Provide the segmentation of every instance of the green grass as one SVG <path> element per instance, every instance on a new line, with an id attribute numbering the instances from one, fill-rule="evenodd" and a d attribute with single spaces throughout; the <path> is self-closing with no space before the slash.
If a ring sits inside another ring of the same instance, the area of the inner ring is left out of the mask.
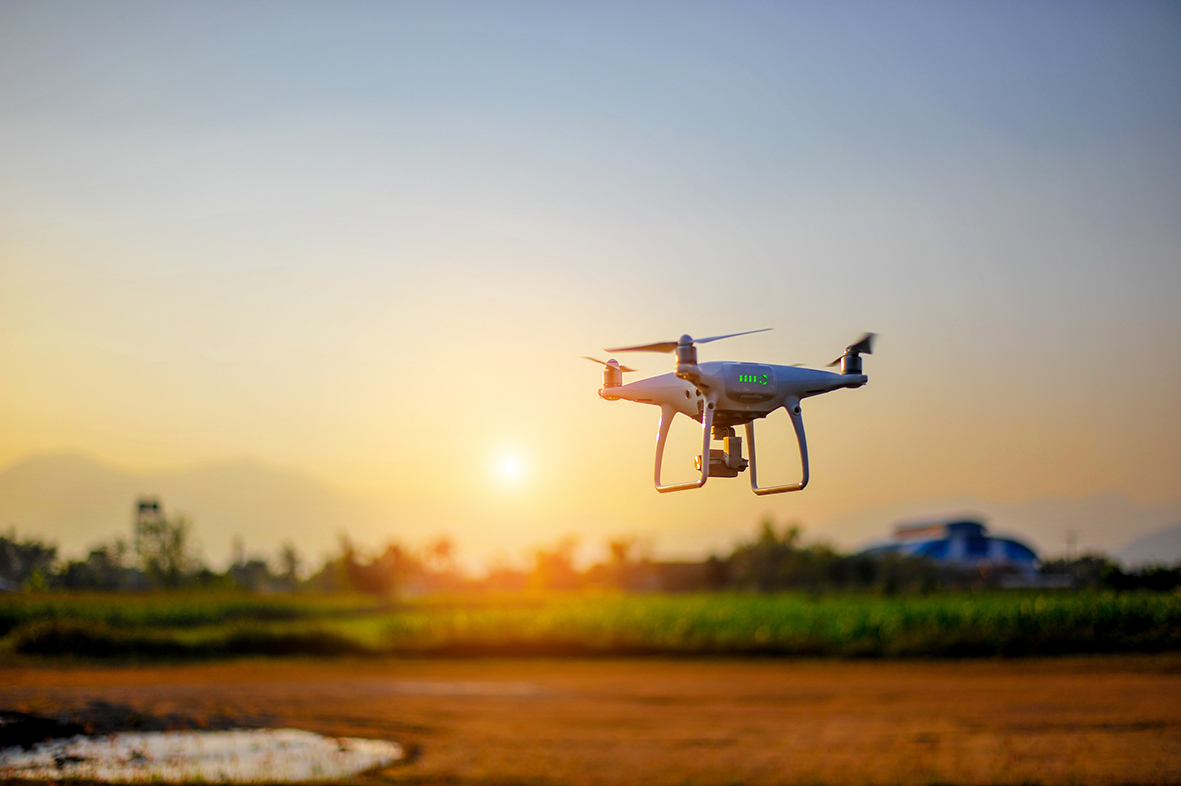
<path id="1" fill-rule="evenodd" d="M 876 657 L 1020 656 L 1181 650 L 1181 596 L 1144 593 L 1007 593 L 997 592 L 895 597 L 713 594 L 705 595 L 529 595 L 435 599 L 384 607 L 362 598 L 169 595 L 6 596 L 0 599 L 1 647 L 19 654 L 51 656 L 161 658 L 202 658 L 249 654 L 390 654 L 441 655 L 580 654 L 584 655 L 651 654 Z"/>
<path id="2" fill-rule="evenodd" d="M 322 618 L 338 618 L 351 615 L 372 613 L 384 607 L 370 598 L 351 596 L 292 595 L 260 596 L 237 593 L 160 592 L 152 593 L 9 594 L 0 596 L 0 636 L 31 621 L 66 620 L 118 627 L 163 627 L 186 628 L 237 620 L 260 622 Z"/>
<path id="3" fill-rule="evenodd" d="M 755 596 L 719 595 L 576 598 L 554 601 L 537 608 L 484 608 L 428 614 L 411 609 L 388 618 L 388 640 L 394 650 L 423 652 L 570 649 L 607 653 L 628 652 L 842 656 L 935 656 L 1053 654 L 1084 652 L 1154 651 L 1181 648 L 1181 597 L 1144 594 L 1070 594 L 1039 596 L 996 593 L 899 598 L 839 597 L 813 599 L 797 595 Z"/>

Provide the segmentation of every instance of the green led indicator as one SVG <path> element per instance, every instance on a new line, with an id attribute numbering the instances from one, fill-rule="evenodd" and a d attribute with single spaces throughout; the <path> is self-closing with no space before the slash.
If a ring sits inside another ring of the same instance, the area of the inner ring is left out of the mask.
<path id="1" fill-rule="evenodd" d="M 746 382 L 764 385 L 769 385 L 769 376 L 765 374 L 739 374 L 739 382 Z"/>

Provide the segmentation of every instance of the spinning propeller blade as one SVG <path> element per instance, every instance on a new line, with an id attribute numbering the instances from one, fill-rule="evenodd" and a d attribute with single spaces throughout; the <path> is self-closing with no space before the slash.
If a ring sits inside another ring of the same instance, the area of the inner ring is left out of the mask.
<path id="1" fill-rule="evenodd" d="M 859 341 L 849 347 L 847 349 L 859 353 L 872 354 L 872 345 L 877 334 L 870 332 L 866 332 Z"/>
<path id="2" fill-rule="evenodd" d="M 699 339 L 693 339 L 693 343 L 700 344 L 707 343 L 722 339 L 761 332 L 765 332 L 771 330 L 771 328 L 767 328 L 763 329 L 760 329 L 731 334 L 715 336 Z"/>
<path id="3" fill-rule="evenodd" d="M 873 341 L 876 337 L 876 333 L 867 332 L 856 342 L 848 346 L 843 354 L 826 366 L 830 367 L 838 365 L 846 354 L 872 354 L 872 347 Z"/>
<path id="4" fill-rule="evenodd" d="M 643 345 L 604 350 L 613 353 L 617 352 L 644 351 L 665 353 L 674 351 L 681 342 L 677 341 L 666 341 Z M 728 338 L 771 330 L 767 328 L 737 333 L 715 336 L 699 339 L 685 336 L 689 344 L 702 344 Z"/>
<path id="5" fill-rule="evenodd" d="M 585 359 L 592 361 L 601 365 L 610 367 L 611 363 L 602 361 L 592 357 L 586 356 L 581 356 Z M 623 372 L 630 372 L 637 370 L 617 363 L 615 365 Z"/>
<path id="6" fill-rule="evenodd" d="M 673 351 L 677 346 L 677 342 L 660 342 L 651 344 L 611 349 L 604 350 L 612 353 L 619 352 L 644 351 L 665 353 Z"/>

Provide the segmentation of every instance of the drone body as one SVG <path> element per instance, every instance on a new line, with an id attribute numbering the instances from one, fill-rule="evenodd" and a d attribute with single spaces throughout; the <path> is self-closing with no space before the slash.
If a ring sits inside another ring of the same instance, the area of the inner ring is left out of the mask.
<path id="1" fill-rule="evenodd" d="M 710 477 L 735 477 L 749 467 L 752 491 L 759 495 L 798 491 L 808 485 L 809 464 L 800 404 L 803 399 L 842 388 L 858 388 L 869 380 L 861 371 L 861 353 L 871 354 L 873 334 L 866 334 L 831 365 L 841 364 L 841 374 L 792 366 L 739 362 L 697 362 L 695 343 L 705 343 L 744 333 L 698 339 L 683 335 L 679 341 L 620 348 L 609 352 L 636 351 L 676 352 L 676 371 L 623 385 L 622 376 L 627 369 L 612 359 L 605 363 L 603 388 L 598 391 L 601 398 L 612 401 L 622 399 L 661 407 L 655 459 L 654 484 L 661 493 L 702 487 Z M 767 416 L 781 407 L 787 410 L 793 424 L 801 457 L 802 479 L 795 484 L 758 487 L 754 421 Z M 698 479 L 690 482 L 665 485 L 661 480 L 663 453 L 672 420 L 679 412 L 702 424 L 702 452 L 697 458 Z M 750 454 L 749 462 L 742 454 L 742 439 L 735 434 L 735 426 L 744 426 Z M 721 440 L 723 448 L 710 450 L 711 440 Z"/>

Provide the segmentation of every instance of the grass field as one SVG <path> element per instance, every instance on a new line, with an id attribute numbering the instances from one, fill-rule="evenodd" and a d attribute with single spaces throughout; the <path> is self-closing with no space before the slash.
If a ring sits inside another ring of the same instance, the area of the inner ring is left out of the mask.
<path id="1" fill-rule="evenodd" d="M 364 597 L 207 595 L 203 594 L 87 595 L 12 595 L 0 597 L 0 650 L 11 655 L 161 658 L 201 658 L 251 654 L 450 655 L 776 655 L 822 657 L 931 657 L 1004 656 L 1181 651 L 1181 595 L 1142 593 L 1044 593 L 995 592 L 893 597 L 713 594 L 704 595 L 531 595 L 441 598 L 382 605 Z"/>

